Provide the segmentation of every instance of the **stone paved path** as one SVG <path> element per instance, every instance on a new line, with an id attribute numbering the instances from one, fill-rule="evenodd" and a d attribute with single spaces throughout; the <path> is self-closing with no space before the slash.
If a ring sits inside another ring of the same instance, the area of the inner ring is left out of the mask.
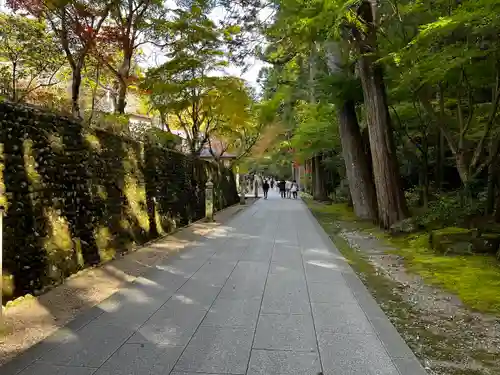
<path id="1" fill-rule="evenodd" d="M 326 375 L 425 375 L 414 356 L 340 254 L 334 247 L 301 201 L 281 200 L 276 192 L 271 192 L 269 201 L 261 200 L 223 226 L 209 239 L 173 258 L 81 316 L 51 337 L 0 369 L 2 375 L 137 375 L 266 374 L 315 375 L 321 371 Z"/>

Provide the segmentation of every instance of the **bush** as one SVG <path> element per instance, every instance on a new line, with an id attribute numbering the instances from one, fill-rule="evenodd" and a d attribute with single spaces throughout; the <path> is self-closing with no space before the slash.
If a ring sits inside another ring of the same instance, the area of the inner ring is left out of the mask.
<path id="1" fill-rule="evenodd" d="M 2 147 L 0 168 L 3 172 L 3 183 L 5 187 L 6 213 L 4 224 L 4 260 L 5 290 L 7 299 L 30 293 L 57 282 L 87 266 L 111 259 L 118 253 L 203 217 L 205 213 L 205 184 L 209 177 L 214 181 L 215 208 L 220 209 L 239 201 L 233 174 L 217 165 L 196 159 L 155 144 L 138 142 L 130 138 L 99 130 L 91 131 L 69 118 L 42 111 L 26 106 L 16 106 L 3 102 L 0 106 L 0 143 Z"/>
<path id="2" fill-rule="evenodd" d="M 428 211 L 414 218 L 417 224 L 430 228 L 437 228 L 445 226 L 459 226 L 467 224 L 468 219 L 473 216 L 482 214 L 482 206 L 481 202 L 469 200 L 464 201 L 460 195 L 457 193 L 455 194 L 446 194 L 438 195 L 436 200 L 429 202 Z"/>

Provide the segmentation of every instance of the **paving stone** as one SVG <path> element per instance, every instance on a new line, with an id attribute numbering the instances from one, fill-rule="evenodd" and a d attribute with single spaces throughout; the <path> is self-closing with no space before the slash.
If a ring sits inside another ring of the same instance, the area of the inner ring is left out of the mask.
<path id="1" fill-rule="evenodd" d="M 169 374 L 175 364 L 183 351 L 183 347 L 160 347 L 154 344 L 147 343 L 145 344 L 133 344 L 127 343 L 121 347 L 118 351 L 114 353 L 94 375 L 162 375 Z"/>
<path id="2" fill-rule="evenodd" d="M 34 375 L 204 375 L 286 375 L 315 375 L 322 370 L 327 375 L 424 375 L 425 371 L 364 286 L 301 201 L 281 200 L 274 191 L 268 201 L 261 200 L 206 236 L 191 235 L 194 244 L 163 261 L 148 272 L 45 341 L 14 361 L 0 368 L 2 375 Z M 172 245 L 159 242 L 151 246 L 168 247 Z"/>
<path id="3" fill-rule="evenodd" d="M 213 260 L 217 260 L 219 259 L 224 260 L 235 261 L 240 260 L 244 252 L 244 249 L 226 249 L 228 250 L 224 250 L 218 251 L 216 252 L 211 259 Z"/>
<path id="4" fill-rule="evenodd" d="M 277 273 L 273 273 L 268 275 L 266 285 L 266 291 L 269 290 L 276 291 L 274 290 L 287 291 L 307 291 L 306 280 L 304 274 L 302 270 L 294 270 L 287 269 L 283 270 L 276 270 Z"/>
<path id="5" fill-rule="evenodd" d="M 340 304 L 344 304 L 349 303 L 358 304 L 358 302 L 353 294 L 348 287 L 345 282 L 342 280 L 333 284 L 322 283 L 318 283 L 308 282 L 308 288 L 311 302 L 322 303 Z"/>
<path id="6" fill-rule="evenodd" d="M 400 375 L 378 338 L 374 335 L 362 334 L 344 334 L 329 332 L 319 332 L 318 337 L 321 359 L 323 366 L 324 375 Z"/>
<path id="7" fill-rule="evenodd" d="M 410 358 L 391 358 L 401 374 L 404 375 L 408 374 L 415 375 L 425 375 L 427 374 L 425 370 L 418 360 L 413 356 Z"/>
<path id="8" fill-rule="evenodd" d="M 198 330 L 193 338 L 185 350 L 174 369 L 176 371 L 199 372 L 229 374 L 245 374 L 250 354 L 251 345 L 253 336 L 253 331 L 246 328 L 222 327 L 212 327 L 202 326 Z"/>
<path id="9" fill-rule="evenodd" d="M 64 366 L 98 367 L 102 365 L 109 356 L 113 353 L 133 334 L 133 330 L 122 326 L 113 324 L 113 321 L 108 319 L 99 319 L 91 322 L 55 348 L 40 358 L 41 362 L 57 365 Z"/>
<path id="10" fill-rule="evenodd" d="M 262 249 L 258 248 L 252 249 L 248 249 L 244 251 L 240 258 L 240 261 L 256 261 L 260 262 L 269 263 L 271 259 L 272 254 L 272 250 Z"/>
<path id="11" fill-rule="evenodd" d="M 334 263 L 322 261 L 321 262 L 315 261 L 307 261 L 304 263 L 306 276 L 308 282 L 318 282 L 334 284 L 335 283 L 342 279 L 342 271 L 345 269 Z"/>
<path id="12" fill-rule="evenodd" d="M 261 301 L 256 299 L 244 300 L 224 299 L 218 298 L 203 321 L 202 325 L 214 326 L 235 327 L 243 326 L 252 329 L 256 326 Z"/>
<path id="13" fill-rule="evenodd" d="M 128 343 L 153 343 L 162 346 L 183 346 L 187 344 L 206 314 L 206 310 L 195 305 L 190 304 L 186 304 L 182 301 L 176 300 L 170 300 L 167 304 L 155 313 L 128 341 Z"/>
<path id="14" fill-rule="evenodd" d="M 97 306 L 105 312 L 95 321 L 105 320 L 103 321 L 112 321 L 114 325 L 123 327 L 134 330 L 137 329 L 152 315 L 172 296 L 173 291 L 164 290 L 164 294 L 155 298 L 145 294 L 135 288 L 125 288 Z"/>
<path id="15" fill-rule="evenodd" d="M 104 311 L 95 306 L 81 314 L 75 319 L 69 323 L 64 327 L 59 329 L 43 341 L 40 342 L 27 350 L 9 362 L 0 367 L 0 373 L 3 375 L 15 375 L 26 368 L 36 360 L 59 346 L 60 344 L 69 340 L 74 336 L 76 332 L 103 314 Z"/>
<path id="16" fill-rule="evenodd" d="M 311 308 L 308 300 L 307 291 L 304 289 L 288 290 L 281 291 L 278 289 L 272 289 L 266 288 L 266 290 L 262 302 L 261 312 L 267 314 L 311 314 Z"/>
<path id="17" fill-rule="evenodd" d="M 35 363 L 20 373 L 19 375 L 90 375 L 94 374 L 97 369 L 96 368 L 80 367 L 56 366 L 56 365 L 41 363 Z M 2 367 L 2 375 L 4 374 Z"/>
<path id="18" fill-rule="evenodd" d="M 208 260 L 192 277 L 192 279 L 205 283 L 206 285 L 219 286 L 223 286 L 229 277 L 237 263 L 236 261 L 218 260 Z"/>
<path id="19" fill-rule="evenodd" d="M 259 349 L 285 350 L 304 351 L 315 351 L 317 346 L 312 319 L 310 315 L 262 314 L 259 318 L 255 337 L 254 348 Z"/>
<path id="20" fill-rule="evenodd" d="M 317 331 L 326 331 L 342 333 L 360 333 L 375 334 L 374 329 L 361 308 L 356 304 L 349 303 L 347 304 L 337 304 L 313 303 L 312 308 L 315 326 Z"/>
<path id="21" fill-rule="evenodd" d="M 185 304 L 189 304 L 204 310 L 208 310 L 221 290 L 221 286 L 216 286 L 208 285 L 198 280 L 190 279 L 172 296 L 172 299 L 177 300 Z"/>
<path id="22" fill-rule="evenodd" d="M 259 350 L 253 349 L 251 355 L 249 367 L 247 375 L 317 375 L 321 370 L 319 357 L 317 353 L 286 351 L 264 350 Z"/>
<path id="23" fill-rule="evenodd" d="M 411 359 L 414 358 L 414 354 L 399 334 L 396 329 L 388 319 L 385 317 L 383 318 L 374 318 L 370 320 L 380 339 L 383 343 L 387 350 L 389 355 L 393 358 L 407 358 Z"/>

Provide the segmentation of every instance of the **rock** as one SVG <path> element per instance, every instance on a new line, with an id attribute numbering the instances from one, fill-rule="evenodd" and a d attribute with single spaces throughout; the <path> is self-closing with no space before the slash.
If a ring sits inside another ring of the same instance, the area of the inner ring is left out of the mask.
<path id="1" fill-rule="evenodd" d="M 480 234 L 477 230 L 452 227 L 437 230 L 432 231 L 429 238 L 430 244 L 433 249 L 441 253 L 447 254 L 470 255 L 475 253 L 482 254 L 496 254 L 500 246 L 500 234 L 494 233 L 484 233 Z"/>
<path id="2" fill-rule="evenodd" d="M 390 226 L 390 233 L 393 235 L 407 234 L 416 232 L 420 229 L 413 218 L 408 218 L 400 221 Z"/>
<path id="3" fill-rule="evenodd" d="M 429 236 L 429 241 L 432 248 L 440 253 L 449 254 L 458 254 L 462 255 L 467 254 L 472 254 L 472 248 L 471 239 L 474 238 L 474 232 L 471 230 L 463 228 L 450 227 L 432 231 Z"/>
<path id="4" fill-rule="evenodd" d="M 500 246 L 500 234 L 494 233 L 482 233 L 481 236 L 472 240 L 473 246 L 473 252 L 483 254 L 496 254 Z"/>

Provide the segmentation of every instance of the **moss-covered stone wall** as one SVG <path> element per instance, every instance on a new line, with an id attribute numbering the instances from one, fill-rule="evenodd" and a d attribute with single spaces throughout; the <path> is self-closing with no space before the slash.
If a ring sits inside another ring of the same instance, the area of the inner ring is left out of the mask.
<path id="1" fill-rule="evenodd" d="M 29 107 L 15 105 L 0 102 L 0 183 L 4 189 L 3 201 L 6 207 L 4 222 L 3 250 L 4 292 L 7 299 L 41 290 L 88 266 L 112 259 L 117 254 L 203 217 L 205 210 L 205 184 L 209 176 L 214 181 L 215 209 L 220 209 L 239 201 L 232 172 L 209 162 L 202 161 L 168 149 L 160 148 L 101 131 L 91 131 L 72 119 Z"/>

